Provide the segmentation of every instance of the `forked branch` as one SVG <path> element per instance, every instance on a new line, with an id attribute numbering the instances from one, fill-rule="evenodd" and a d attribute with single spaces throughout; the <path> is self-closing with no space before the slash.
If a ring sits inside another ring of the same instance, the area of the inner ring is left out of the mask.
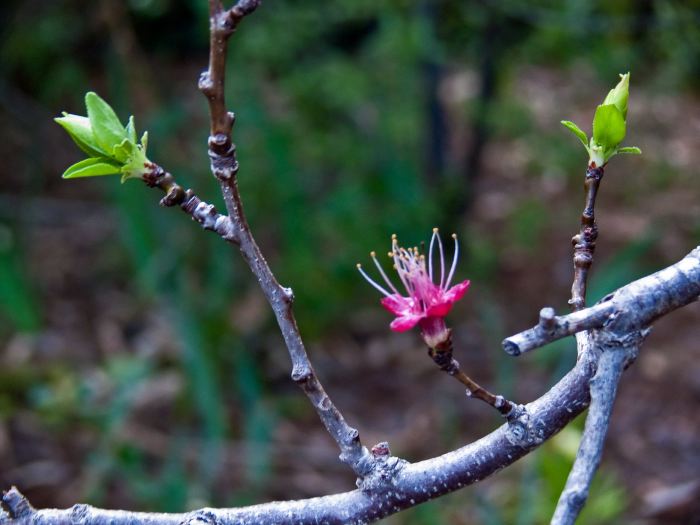
<path id="1" fill-rule="evenodd" d="M 199 86 L 209 103 L 211 125 L 208 143 L 212 172 L 219 181 L 231 224 L 232 234 L 246 262 L 257 279 L 275 314 L 292 361 L 292 379 L 303 389 L 327 430 L 341 449 L 341 460 L 349 465 L 360 478 L 366 476 L 373 468 L 374 458 L 362 444 L 357 430 L 349 425 L 323 388 L 309 360 L 292 310 L 293 294 L 292 289 L 281 286 L 274 276 L 254 238 L 246 218 L 237 184 L 237 174 L 239 166 L 232 137 L 234 114 L 226 110 L 225 95 L 225 70 L 228 41 L 243 17 L 253 12 L 260 5 L 260 0 L 241 0 L 230 9 L 226 10 L 220 0 L 210 0 L 210 45 L 209 68 L 200 77 Z"/>
<path id="2" fill-rule="evenodd" d="M 473 443 L 438 457 L 413 464 L 391 462 L 384 455 L 377 458 L 377 466 L 357 491 L 296 501 L 275 502 L 243 508 L 223 509 L 208 508 L 182 514 L 142 513 L 99 509 L 84 505 L 77 505 L 69 509 L 32 509 L 16 491 L 10 491 L 4 498 L 5 515 L 0 514 L 0 525 L 61 525 L 78 522 L 85 525 L 174 525 L 201 522 L 212 525 L 271 525 L 366 524 L 477 482 L 506 467 L 536 448 L 566 425 L 585 409 L 590 400 L 589 383 L 596 370 L 590 355 L 584 355 L 567 375 L 542 397 L 522 408 L 520 417 Z M 612 335 L 611 341 L 632 341 L 624 337 L 638 337 L 639 326 L 646 326 L 652 321 L 698 299 L 700 292 L 700 246 L 676 264 L 624 287 L 612 294 L 610 316 L 601 331 Z M 574 313 L 585 319 L 597 317 L 594 307 Z M 610 366 L 617 371 L 617 357 Z"/>

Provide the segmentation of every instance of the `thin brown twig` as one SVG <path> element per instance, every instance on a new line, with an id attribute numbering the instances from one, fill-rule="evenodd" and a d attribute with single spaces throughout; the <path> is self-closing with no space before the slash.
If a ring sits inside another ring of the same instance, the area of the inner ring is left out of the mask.
<path id="1" fill-rule="evenodd" d="M 373 457 L 361 443 L 358 431 L 347 424 L 342 414 L 332 402 L 319 381 L 307 355 L 292 309 L 293 293 L 291 289 L 281 286 L 272 272 L 254 238 L 246 218 L 237 184 L 237 174 L 239 166 L 232 137 L 234 114 L 227 111 L 225 100 L 225 68 L 228 40 L 242 19 L 258 7 L 260 0 L 240 0 L 230 9 L 226 10 L 220 0 L 210 0 L 210 44 L 209 67 L 200 77 L 199 87 L 209 102 L 211 128 L 208 142 L 212 173 L 219 181 L 235 239 L 245 260 L 254 274 L 276 317 L 292 361 L 292 378 L 306 394 L 327 430 L 341 449 L 340 459 L 349 465 L 360 478 L 372 471 L 375 462 Z"/>
<path id="2" fill-rule="evenodd" d="M 574 311 L 584 309 L 586 300 L 586 290 L 589 270 L 592 265 L 598 231 L 595 219 L 595 203 L 599 187 L 604 174 L 604 167 L 595 167 L 589 166 L 586 171 L 585 182 L 586 197 L 585 206 L 581 218 L 581 225 L 579 233 L 572 238 L 574 249 L 573 261 L 574 265 L 574 276 L 569 303 Z"/>
<path id="3" fill-rule="evenodd" d="M 451 334 L 442 344 L 435 348 L 429 348 L 429 355 L 438 366 L 449 375 L 453 377 L 467 388 L 467 395 L 485 402 L 500 412 L 503 416 L 507 416 L 513 413 L 514 404 L 510 401 L 499 395 L 495 395 L 481 386 L 461 370 L 459 362 L 453 356 L 453 348 Z"/>
<path id="4" fill-rule="evenodd" d="M 175 180 L 171 174 L 155 163 L 150 163 L 145 166 L 149 169 L 142 178 L 148 187 L 156 187 L 165 192 L 165 196 L 161 199 L 160 204 L 165 207 L 179 206 L 183 211 L 189 215 L 206 230 L 214 231 L 224 239 L 233 243 L 237 242 L 230 219 L 226 216 L 219 213 L 213 205 L 201 200 L 191 189 L 184 190 Z"/>

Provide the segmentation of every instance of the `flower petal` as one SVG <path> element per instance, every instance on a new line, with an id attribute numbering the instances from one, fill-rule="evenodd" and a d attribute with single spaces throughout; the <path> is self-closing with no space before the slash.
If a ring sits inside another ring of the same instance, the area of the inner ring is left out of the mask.
<path id="1" fill-rule="evenodd" d="M 392 295 L 385 297 L 380 300 L 381 305 L 390 312 L 395 315 L 400 316 L 411 312 L 413 301 L 409 298 L 396 294 L 392 294 Z"/>
<path id="2" fill-rule="evenodd" d="M 464 296 L 468 289 L 470 285 L 470 281 L 466 280 L 456 285 L 445 292 L 443 296 L 443 300 L 448 302 L 453 303 L 459 300 Z"/>
<path id="3" fill-rule="evenodd" d="M 453 303 L 449 301 L 443 301 L 430 306 L 426 312 L 426 317 L 444 317 L 448 314 L 452 307 Z"/>
<path id="4" fill-rule="evenodd" d="M 398 332 L 404 332 L 414 327 L 425 315 L 414 315 L 411 314 L 407 315 L 398 317 L 391 322 L 390 326 L 391 330 Z"/>

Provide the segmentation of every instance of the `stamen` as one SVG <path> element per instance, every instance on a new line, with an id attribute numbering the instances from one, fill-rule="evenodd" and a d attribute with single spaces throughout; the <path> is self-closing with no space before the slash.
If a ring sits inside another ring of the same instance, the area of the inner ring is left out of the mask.
<path id="1" fill-rule="evenodd" d="M 392 236 L 392 242 L 393 256 L 396 270 L 402 283 L 406 289 L 410 296 L 413 292 L 413 288 L 409 280 L 405 279 L 408 272 L 405 263 L 405 249 L 398 246 L 398 242 L 394 233 Z"/>
<path id="2" fill-rule="evenodd" d="M 379 271 L 381 275 L 392 291 L 396 294 L 400 295 L 398 291 L 386 274 L 382 267 L 378 261 L 376 256 L 376 252 L 372 251 L 370 255 L 375 265 Z"/>
<path id="3" fill-rule="evenodd" d="M 373 287 L 386 296 L 389 297 L 391 294 L 372 279 L 371 279 L 363 269 L 359 262 L 356 266 L 358 270 L 361 274 Z"/>
<path id="4" fill-rule="evenodd" d="M 429 274 L 430 280 L 434 282 L 433 279 L 433 253 L 434 243 L 435 239 L 438 234 L 438 227 L 433 228 L 433 232 L 430 243 L 429 247 L 428 262 Z"/>
<path id="5" fill-rule="evenodd" d="M 455 271 L 459 252 L 459 247 L 456 234 L 452 234 L 452 237 L 454 240 L 455 245 L 453 259 L 451 269 L 445 285 L 445 289 L 449 288 Z"/>
<path id="6" fill-rule="evenodd" d="M 439 233 L 436 237 L 437 238 L 440 256 L 440 266 L 441 270 L 440 277 L 440 288 L 444 287 L 445 268 L 444 255 L 444 251 L 440 236 L 439 237 Z"/>

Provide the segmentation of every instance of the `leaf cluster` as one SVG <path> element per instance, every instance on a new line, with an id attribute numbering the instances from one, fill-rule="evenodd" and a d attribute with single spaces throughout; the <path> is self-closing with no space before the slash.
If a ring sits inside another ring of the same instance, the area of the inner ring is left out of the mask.
<path id="1" fill-rule="evenodd" d="M 139 143 L 133 117 L 129 118 L 127 125 L 123 125 L 110 105 L 94 92 L 88 92 L 85 97 L 87 117 L 71 114 L 64 112 L 62 117 L 55 118 L 56 122 L 64 128 L 76 144 L 89 157 L 68 167 L 63 174 L 63 178 L 72 178 L 121 174 L 121 182 L 131 178 L 141 178 L 146 171 L 149 163 L 146 153 L 148 133 L 144 132 Z"/>
<path id="2" fill-rule="evenodd" d="M 629 86 L 630 72 L 620 75 L 621 79 L 605 98 L 602 104 L 597 107 L 592 124 L 593 132 L 590 140 L 584 131 L 579 128 L 575 123 L 565 120 L 560 122 L 578 137 L 589 154 L 589 164 L 593 167 L 605 166 L 611 157 L 619 153 L 636 154 L 641 154 L 640 148 L 636 147 L 620 146 L 626 135 L 626 122 L 629 94 Z"/>

